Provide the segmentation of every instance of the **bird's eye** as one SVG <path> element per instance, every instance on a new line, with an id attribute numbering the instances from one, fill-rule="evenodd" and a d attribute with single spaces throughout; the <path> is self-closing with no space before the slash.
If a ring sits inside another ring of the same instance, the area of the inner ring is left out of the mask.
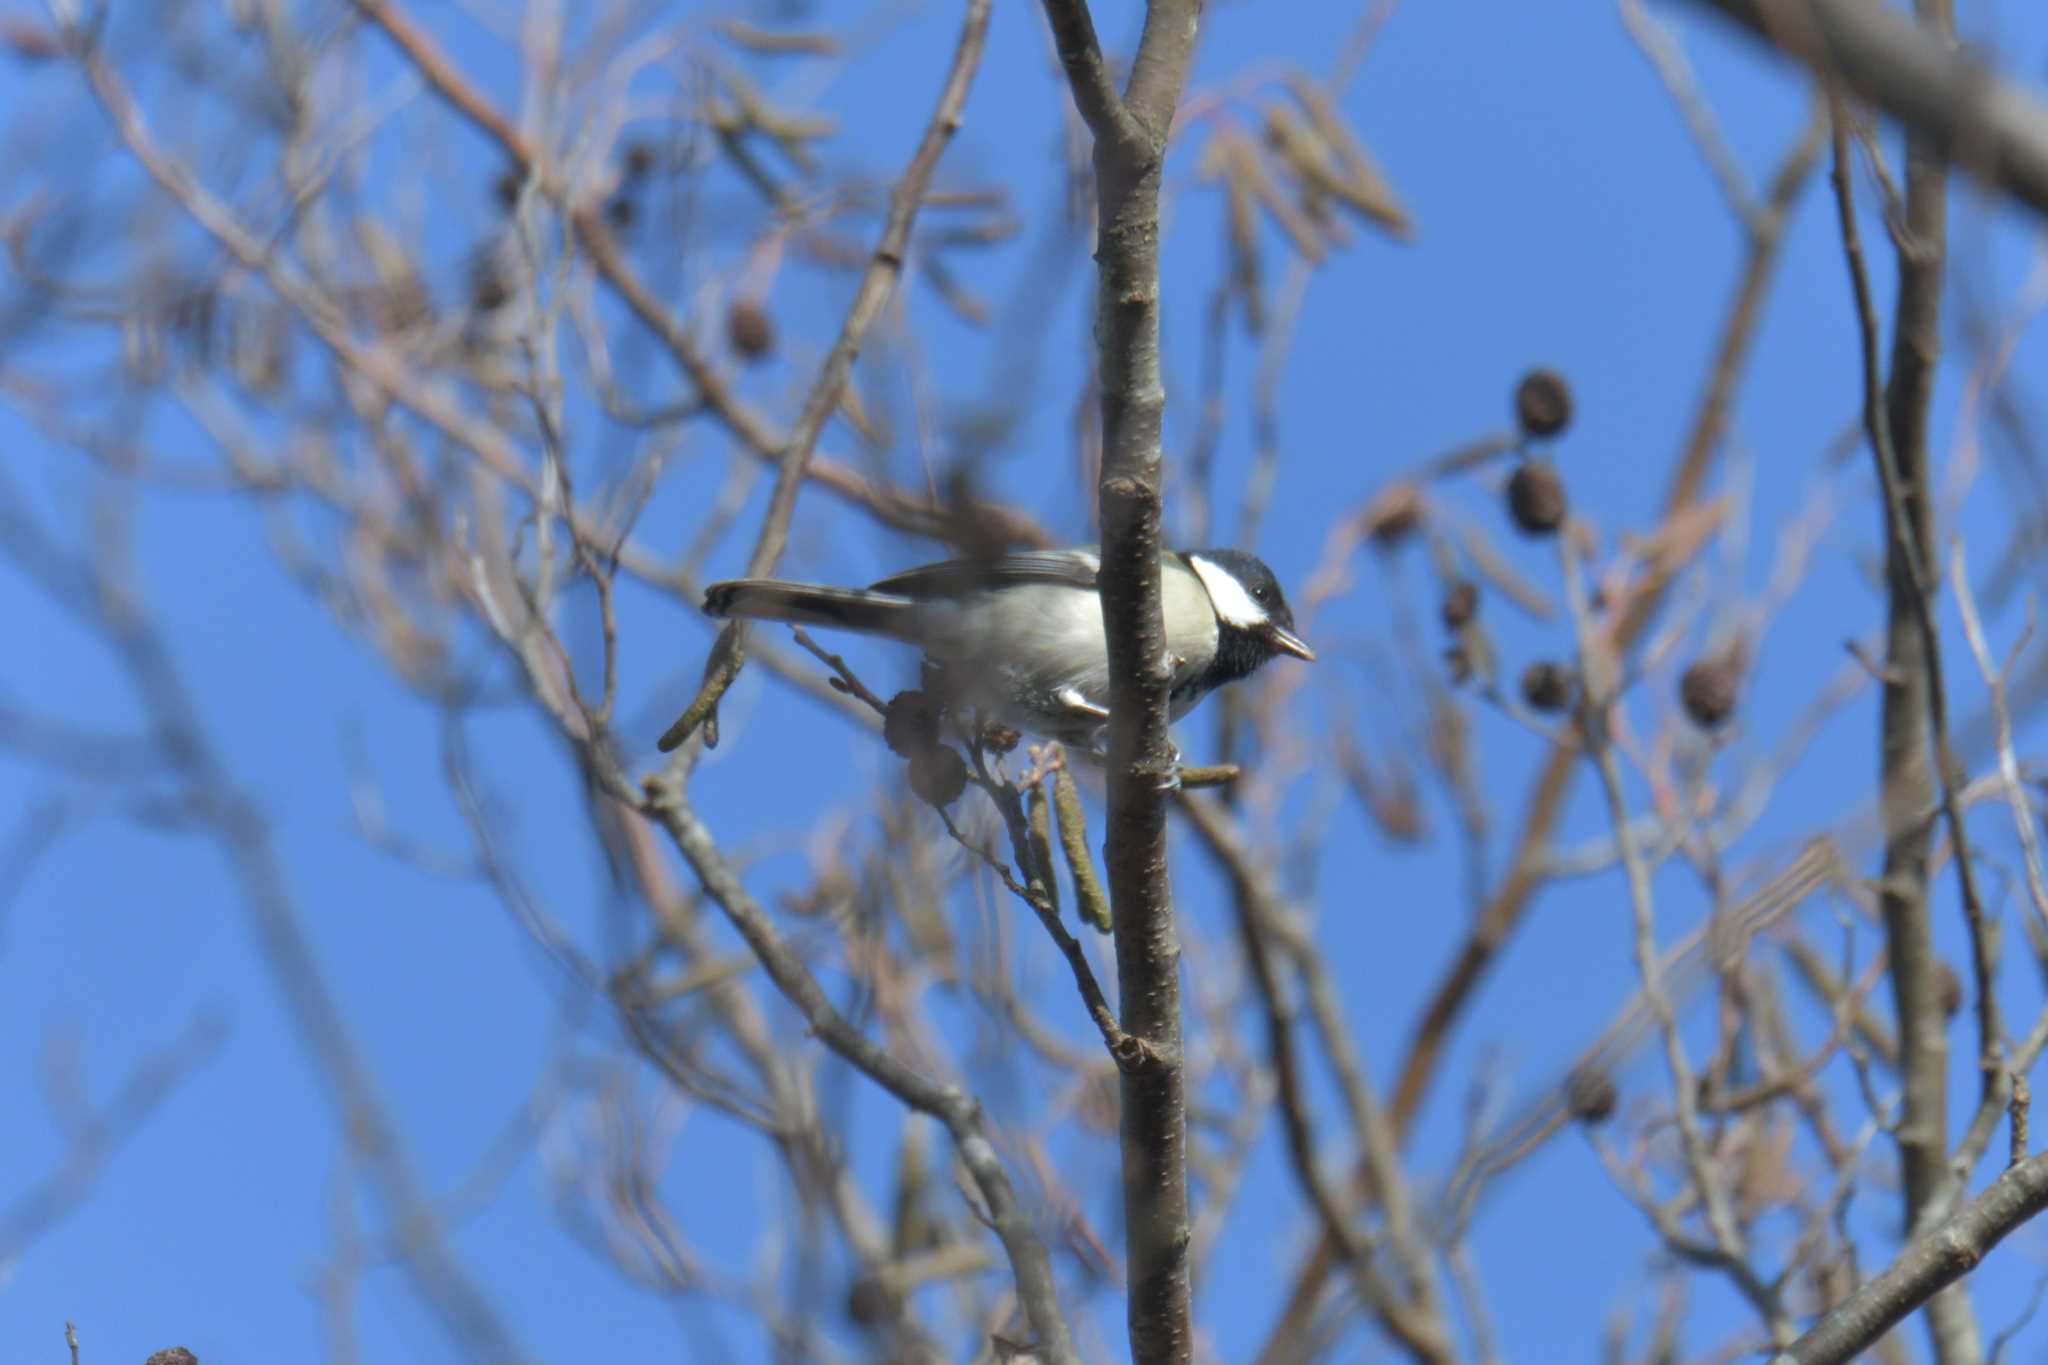
<path id="1" fill-rule="evenodd" d="M 1268 587 L 1262 586 L 1253 587 L 1251 594 L 1254 599 L 1262 603 L 1266 601 L 1270 595 Z"/>

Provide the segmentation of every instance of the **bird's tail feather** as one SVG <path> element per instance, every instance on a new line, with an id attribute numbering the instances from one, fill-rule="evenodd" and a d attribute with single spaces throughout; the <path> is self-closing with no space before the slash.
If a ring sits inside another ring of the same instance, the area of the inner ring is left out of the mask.
<path id="1" fill-rule="evenodd" d="M 765 579 L 749 579 L 714 583 L 705 590 L 704 611 L 716 617 L 777 621 L 901 637 L 909 629 L 914 603 L 908 598 L 860 589 L 824 586 Z"/>

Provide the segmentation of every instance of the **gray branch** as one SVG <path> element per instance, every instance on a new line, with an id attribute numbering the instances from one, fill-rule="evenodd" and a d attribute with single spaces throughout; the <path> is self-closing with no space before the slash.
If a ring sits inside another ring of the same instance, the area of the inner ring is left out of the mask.
<path id="1" fill-rule="evenodd" d="M 1772 1361 L 1774 1365 L 1833 1365 L 1850 1360 L 1931 1298 L 1969 1272 L 2006 1236 L 2048 1207 L 2048 1153 L 2012 1165 L 1981 1194 L 1936 1229 L 1910 1243 L 1890 1267 L 1857 1290 Z"/>
<path id="2" fill-rule="evenodd" d="M 1114 922 L 1122 1027 L 1138 1044 L 1122 1062 L 1121 1138 L 1127 1241 L 1127 1314 L 1134 1360 L 1182 1363 L 1192 1357 L 1179 947 L 1167 870 L 1165 791 L 1176 762 L 1166 724 L 1171 671 L 1160 608 L 1161 441 L 1165 396 L 1159 353 L 1159 199 L 1168 137 L 1193 54 L 1202 0 L 1151 0 L 1127 91 L 1117 100 L 1085 0 L 1042 0 L 1077 106 L 1093 132 L 1098 212 L 1096 325 L 1103 445 L 1100 485 L 1101 592 L 1111 674 L 1106 857 Z"/>

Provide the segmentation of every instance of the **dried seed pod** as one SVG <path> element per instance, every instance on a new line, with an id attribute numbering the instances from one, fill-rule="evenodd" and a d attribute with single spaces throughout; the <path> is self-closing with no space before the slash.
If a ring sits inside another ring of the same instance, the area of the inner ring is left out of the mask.
<path id="1" fill-rule="evenodd" d="M 655 154 L 651 146 L 644 142 L 636 141 L 628 146 L 622 157 L 621 165 L 623 176 L 629 180 L 637 180 L 643 177 L 652 169 L 655 159 Z"/>
<path id="2" fill-rule="evenodd" d="M 624 192 L 614 196 L 605 203 L 604 214 L 607 224 L 616 232 L 626 232 L 635 221 L 636 205 L 632 197 Z"/>
<path id="3" fill-rule="evenodd" d="M 1523 700 L 1531 709 L 1541 712 L 1557 712 L 1566 709 L 1572 701 L 1576 683 L 1575 675 L 1569 667 L 1550 660 L 1542 660 L 1530 664 L 1521 675 L 1520 689 Z"/>
<path id="4" fill-rule="evenodd" d="M 888 704 L 884 717 L 883 737 L 890 751 L 907 758 L 936 746 L 940 730 L 940 707 L 929 694 L 921 691 L 909 690 L 897 693 Z"/>
<path id="5" fill-rule="evenodd" d="M 1022 738 L 1021 730 L 992 719 L 983 723 L 980 736 L 983 747 L 996 754 L 1005 755 L 1015 750 Z"/>
<path id="6" fill-rule="evenodd" d="M 1455 686 L 1462 686 L 1473 678 L 1475 671 L 1470 654 L 1463 646 L 1453 645 L 1444 651 L 1444 661 L 1451 683 Z"/>
<path id="7" fill-rule="evenodd" d="M 775 346 L 775 332 L 773 320 L 757 301 L 742 298 L 732 301 L 727 316 L 727 331 L 729 342 L 736 353 L 749 360 L 757 360 L 768 354 Z"/>
<path id="8" fill-rule="evenodd" d="M 1051 804 L 1048 789 L 1051 784 L 1048 777 L 1030 787 L 1027 804 L 1027 823 L 1032 859 L 1035 865 L 1028 876 L 1033 888 L 1041 892 L 1050 906 L 1057 912 L 1059 899 L 1057 878 L 1054 873 L 1051 849 L 1052 831 Z"/>
<path id="9" fill-rule="evenodd" d="M 1063 767 L 1052 775 L 1054 812 L 1059 837 L 1074 884 L 1078 912 L 1083 920 L 1105 934 L 1114 932 L 1109 902 L 1096 875 L 1087 842 L 1084 811 L 1077 787 L 1069 771 Z"/>
<path id="10" fill-rule="evenodd" d="M 512 298 L 512 286 L 496 260 L 488 255 L 478 258 L 471 269 L 469 280 L 470 306 L 478 313 L 492 313 L 505 306 Z"/>
<path id="11" fill-rule="evenodd" d="M 1476 616 L 1479 600 L 1477 588 L 1470 580 L 1458 579 L 1446 587 L 1440 607 L 1441 617 L 1446 627 L 1455 630 L 1464 626 Z"/>
<path id="12" fill-rule="evenodd" d="M 876 1275 L 862 1275 L 850 1285 L 847 1297 L 846 1312 L 851 1321 L 862 1326 L 874 1326 L 888 1322 L 895 1318 L 901 1310 L 901 1296 Z"/>
<path id="13" fill-rule="evenodd" d="M 908 781 L 914 793 L 937 808 L 949 805 L 963 793 L 968 779 L 966 766 L 956 750 L 945 746 L 934 746 L 917 752 L 911 756 L 908 767 Z"/>
<path id="14" fill-rule="evenodd" d="M 1531 536 L 1554 534 L 1563 523 L 1567 512 L 1567 501 L 1564 487 L 1555 469 L 1545 462 L 1531 460 L 1518 467 L 1507 484 L 1506 497 L 1511 519 L 1522 532 Z"/>
<path id="15" fill-rule="evenodd" d="M 1739 678 L 1734 661 L 1724 657 L 1711 657 L 1696 661 L 1685 670 L 1679 681 L 1679 693 L 1682 706 L 1689 718 L 1703 730 L 1716 730 L 1729 719 L 1736 706 Z"/>
<path id="16" fill-rule="evenodd" d="M 1963 982 L 1957 971 L 1946 961 L 1939 963 L 1938 992 L 1944 1018 L 1954 1018 L 1963 1008 L 1965 997 Z"/>
<path id="17" fill-rule="evenodd" d="M 1516 387 L 1514 398 L 1515 412 L 1518 424 L 1525 435 L 1535 438 L 1548 438 L 1561 432 L 1569 425 L 1572 415 L 1572 395 L 1564 378 L 1554 370 L 1539 368 L 1525 374 Z"/>
<path id="18" fill-rule="evenodd" d="M 1575 1068 L 1568 1076 L 1565 1085 L 1565 1101 L 1569 1112 L 1577 1121 L 1596 1125 L 1612 1116 L 1618 1104 L 1618 1091 L 1614 1081 L 1605 1071 L 1588 1067 Z"/>

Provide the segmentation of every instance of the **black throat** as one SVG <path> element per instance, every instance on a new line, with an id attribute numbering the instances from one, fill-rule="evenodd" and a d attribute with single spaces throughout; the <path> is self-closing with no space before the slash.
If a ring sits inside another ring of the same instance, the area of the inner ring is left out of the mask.
<path id="1" fill-rule="evenodd" d="M 1175 699 L 1198 698 L 1216 688 L 1248 676 L 1273 658 L 1277 652 L 1266 636 L 1219 621 L 1217 651 L 1209 666 L 1175 689 Z"/>

